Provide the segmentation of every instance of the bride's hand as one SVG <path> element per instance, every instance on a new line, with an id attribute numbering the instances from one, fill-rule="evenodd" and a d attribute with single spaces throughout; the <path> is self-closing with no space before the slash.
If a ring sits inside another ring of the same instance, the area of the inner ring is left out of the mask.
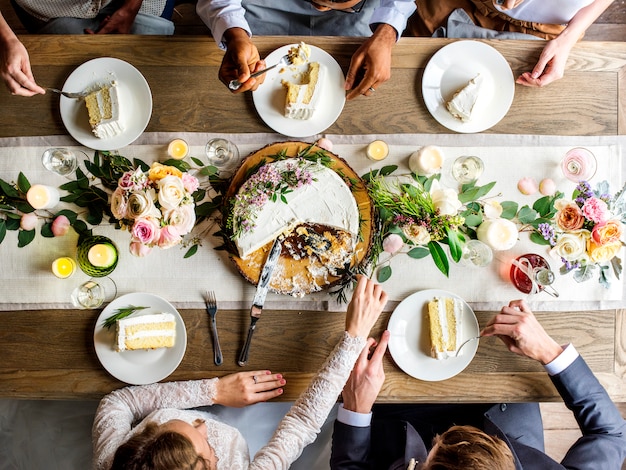
<path id="1" fill-rule="evenodd" d="M 249 371 L 230 374 L 220 378 L 217 383 L 215 396 L 213 400 L 214 403 L 227 406 L 240 408 L 252 404 L 267 401 L 282 394 L 286 381 L 281 374 L 273 374 L 268 370 L 262 370 L 260 371 Z"/>

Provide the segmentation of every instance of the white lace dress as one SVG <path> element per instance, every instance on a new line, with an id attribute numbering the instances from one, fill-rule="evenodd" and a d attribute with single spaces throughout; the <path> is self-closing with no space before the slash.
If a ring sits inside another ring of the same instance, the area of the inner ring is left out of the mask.
<path id="1" fill-rule="evenodd" d="M 179 419 L 191 423 L 198 418 L 205 419 L 208 431 L 208 442 L 214 450 L 218 459 L 217 468 L 221 470 L 254 469 L 287 469 L 300 455 L 303 449 L 315 439 L 337 399 L 359 355 L 366 343 L 365 337 L 352 338 L 346 332 L 311 383 L 280 422 L 270 441 L 250 460 L 247 444 L 237 429 L 218 421 L 209 413 L 188 408 L 212 405 L 218 378 L 179 382 L 160 383 L 143 386 L 131 386 L 113 392 L 103 398 L 96 413 L 93 428 L 94 468 L 108 470 L 118 447 L 132 436 L 142 431 L 148 422 L 164 423 L 172 419 Z"/>

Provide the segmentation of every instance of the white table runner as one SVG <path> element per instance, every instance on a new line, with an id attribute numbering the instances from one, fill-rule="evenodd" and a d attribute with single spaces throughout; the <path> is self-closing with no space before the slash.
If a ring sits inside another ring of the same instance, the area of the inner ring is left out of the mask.
<path id="1" fill-rule="evenodd" d="M 358 174 L 363 175 L 370 169 L 392 164 L 401 166 L 397 173 L 408 172 L 408 156 L 422 145 L 440 145 L 445 155 L 443 183 L 454 184 L 446 176 L 446 167 L 459 155 L 477 155 L 485 161 L 485 171 L 478 183 L 497 182 L 490 195 L 497 195 L 498 201 L 511 200 L 530 205 L 541 195 L 523 196 L 515 187 L 522 176 L 534 177 L 538 182 L 545 177 L 554 178 L 558 188 L 568 196 L 575 186 L 562 176 L 558 162 L 567 150 L 580 145 L 589 148 L 598 158 L 598 170 L 591 183 L 608 180 L 612 194 L 619 189 L 625 177 L 622 161 L 626 137 L 572 137 L 493 135 L 443 135 L 415 134 L 405 135 L 327 136 L 335 143 L 334 152 L 344 158 Z M 207 235 L 197 254 L 187 259 L 182 258 L 185 251 L 176 247 L 169 250 L 155 250 L 145 258 L 135 258 L 128 252 L 129 234 L 103 224 L 93 229 L 94 233 L 111 237 L 120 249 L 119 265 L 111 276 L 118 285 L 118 295 L 133 292 L 149 292 L 162 296 L 179 308 L 203 308 L 202 294 L 208 289 L 216 290 L 221 308 L 249 308 L 255 287 L 243 281 L 224 252 L 213 249 L 221 244 L 221 239 Z M 73 288 L 88 278 L 79 270 L 69 279 L 61 280 L 54 277 L 50 269 L 51 262 L 59 256 L 76 254 L 76 234 L 72 231 L 65 237 L 50 239 L 37 236 L 34 242 L 23 248 L 17 248 L 17 232 L 10 231 L 0 246 L 0 310 L 70 308 L 69 296 Z M 390 297 L 389 310 L 412 292 L 429 288 L 445 289 L 460 295 L 476 309 L 496 310 L 513 299 L 523 297 L 500 272 L 508 272 L 508 262 L 514 256 L 530 252 L 546 255 L 546 248 L 533 244 L 523 233 L 517 245 L 510 252 L 498 253 L 495 261 L 487 268 L 466 268 L 451 262 L 449 279 L 439 272 L 429 256 L 418 261 L 401 254 L 392 260 L 393 276 L 383 285 Z M 45 170 L 39 157 L 50 146 L 67 146 L 82 150 L 91 156 L 93 151 L 77 146 L 71 138 L 63 136 L 0 139 L 0 178 L 14 182 L 21 170 L 33 184 L 40 183 L 58 186 L 68 181 Z M 594 280 L 576 284 L 571 275 L 558 275 L 554 286 L 561 295 L 558 300 L 542 292 L 529 299 L 533 308 L 540 310 L 580 310 L 624 307 L 623 280 L 613 282 L 610 289 L 604 289 Z M 204 159 L 204 143 L 216 135 L 192 133 L 147 133 L 132 145 L 119 150 L 120 154 L 148 162 L 167 159 L 166 144 L 176 136 L 185 139 L 191 146 L 190 155 Z M 273 294 L 268 297 L 267 308 L 345 310 L 345 305 L 337 304 L 329 293 L 319 293 L 302 299 L 294 299 Z M 223 136 L 235 142 L 243 156 L 269 143 L 285 140 L 284 136 L 273 134 L 234 134 Z M 385 161 L 375 164 L 365 157 L 365 146 L 378 137 L 390 144 L 390 155 Z M 557 271 L 561 264 L 550 260 L 553 269 Z"/>

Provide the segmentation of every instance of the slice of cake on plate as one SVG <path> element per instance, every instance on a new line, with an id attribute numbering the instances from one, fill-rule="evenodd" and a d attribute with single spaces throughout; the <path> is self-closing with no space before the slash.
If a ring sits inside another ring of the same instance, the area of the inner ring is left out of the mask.
<path id="1" fill-rule="evenodd" d="M 297 83 L 284 79 L 281 82 L 286 91 L 285 105 L 284 114 L 286 118 L 304 120 L 309 119 L 314 115 L 322 92 L 322 86 L 325 73 L 325 69 L 319 62 L 309 62 L 306 71 L 302 72 L 300 82 Z"/>
<path id="2" fill-rule="evenodd" d="M 428 303 L 428 313 L 430 330 L 431 348 L 431 356 L 437 359 L 446 359 L 449 357 L 454 356 L 461 341 L 461 326 L 462 304 L 459 299 L 448 297 L 438 297 Z"/>
<path id="3" fill-rule="evenodd" d="M 116 326 L 116 351 L 164 348 L 174 347 L 176 338 L 176 317 L 171 313 L 158 313 L 153 314 L 127 317 L 117 321 Z"/>
<path id="4" fill-rule="evenodd" d="M 464 122 L 471 120 L 473 110 L 480 95 L 480 91 L 482 83 L 482 76 L 479 74 L 472 79 L 462 88 L 455 93 L 450 101 L 446 102 L 446 107 L 451 114 L 456 118 Z"/>
<path id="5" fill-rule="evenodd" d="M 124 132 L 125 128 L 120 117 L 120 110 L 118 94 L 117 82 L 114 81 L 109 84 L 100 87 L 85 97 L 85 102 L 89 116 L 89 122 L 96 137 L 104 139 L 116 136 Z"/>

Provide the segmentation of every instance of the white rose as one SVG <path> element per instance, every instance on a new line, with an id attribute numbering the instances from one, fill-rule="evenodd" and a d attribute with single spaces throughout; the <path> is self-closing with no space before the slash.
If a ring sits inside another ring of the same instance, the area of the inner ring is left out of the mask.
<path id="1" fill-rule="evenodd" d="M 182 179 L 176 176 L 168 175 L 158 181 L 158 189 L 159 187 L 158 198 L 159 202 L 164 209 L 174 209 L 178 207 L 186 196 L 187 194 Z"/>
<path id="2" fill-rule="evenodd" d="M 557 260 L 562 258 L 568 261 L 572 262 L 586 258 L 586 252 L 587 242 L 590 237 L 590 232 L 587 230 L 578 230 L 576 231 L 564 233 L 558 236 L 557 243 L 550 251 L 550 255 L 557 259 Z"/>
<path id="3" fill-rule="evenodd" d="M 417 245 L 427 245 L 431 240 L 430 234 L 426 228 L 422 226 L 414 224 L 409 224 L 402 226 L 402 231 L 405 236 L 411 241 Z"/>
<path id="4" fill-rule="evenodd" d="M 164 219 L 168 224 L 177 228 L 178 232 L 182 235 L 189 233 L 193 228 L 195 224 L 196 218 L 193 204 L 184 204 L 176 208 L 164 211 Z"/>
<path id="5" fill-rule="evenodd" d="M 438 181 L 434 180 L 430 189 L 431 198 L 436 209 L 438 209 L 441 215 L 448 215 L 455 216 L 463 205 L 458 198 L 458 194 L 456 190 L 448 188 L 442 188 Z"/>
<path id="6" fill-rule="evenodd" d="M 497 219 L 502 215 L 503 209 L 500 203 L 494 200 L 490 200 L 485 203 L 483 209 L 485 217 L 489 219 Z"/>
<path id="7" fill-rule="evenodd" d="M 142 217 L 146 218 L 149 217 L 153 217 L 160 218 L 161 214 L 154 204 L 154 190 L 150 189 L 143 191 L 134 192 L 128 197 L 127 208 L 127 217 L 133 220 Z"/>

